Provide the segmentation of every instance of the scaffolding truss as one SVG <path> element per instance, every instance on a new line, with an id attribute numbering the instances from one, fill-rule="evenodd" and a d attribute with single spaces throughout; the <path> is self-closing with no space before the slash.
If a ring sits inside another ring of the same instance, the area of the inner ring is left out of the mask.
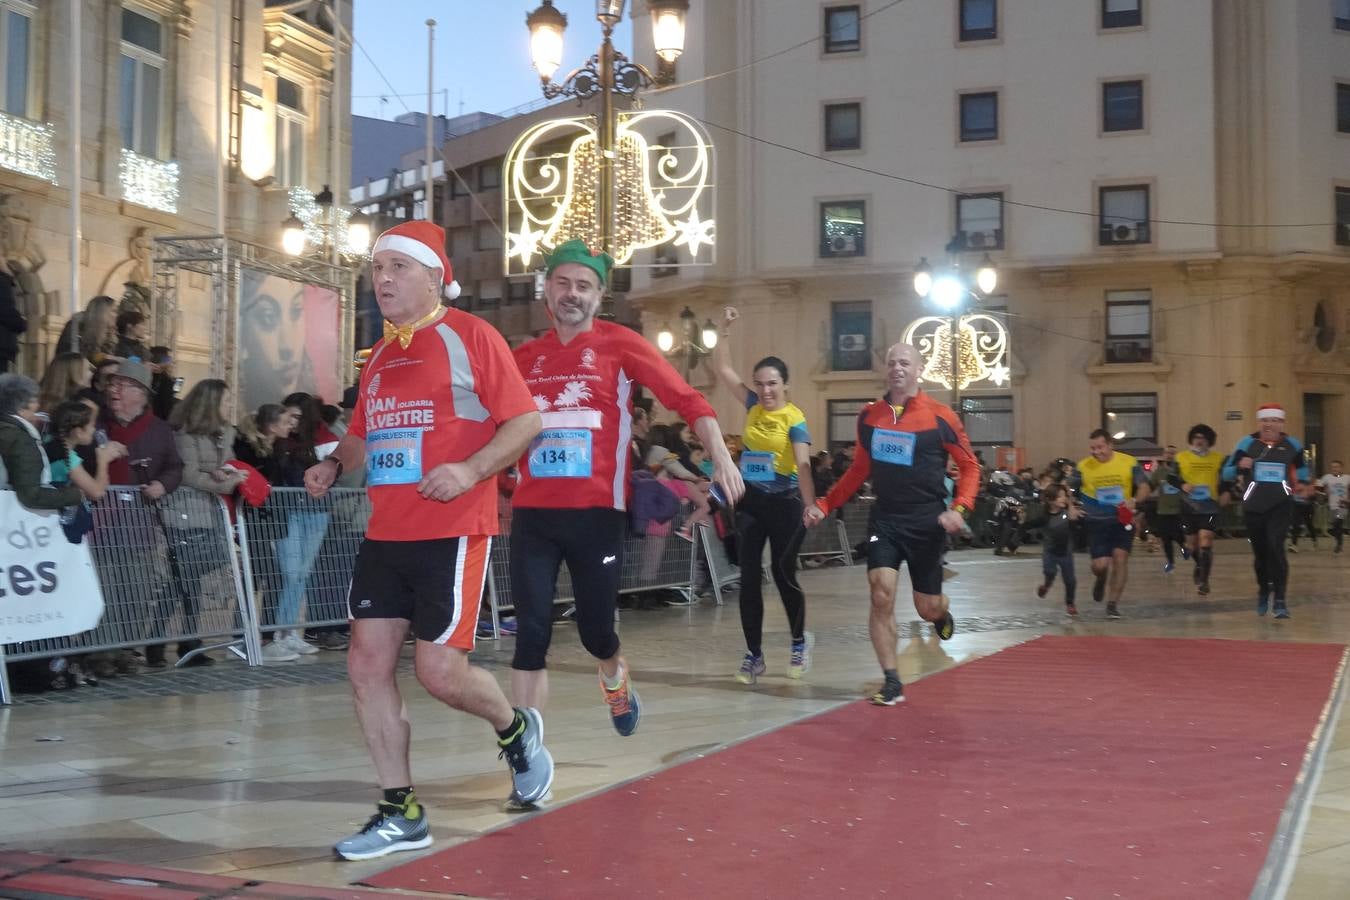
<path id="1" fill-rule="evenodd" d="M 241 276 L 248 269 L 298 282 L 331 289 L 339 296 L 341 349 L 337 356 L 339 385 L 351 382 L 354 317 L 355 270 L 314 256 L 294 257 L 267 247 L 216 234 L 212 235 L 168 236 L 155 238 L 152 297 L 155 334 L 177 354 L 182 322 L 181 279 L 185 272 L 202 275 L 210 279 L 211 315 L 210 342 L 211 351 L 210 376 L 225 380 L 230 387 L 231 416 L 236 418 L 240 383 L 237 371 Z"/>

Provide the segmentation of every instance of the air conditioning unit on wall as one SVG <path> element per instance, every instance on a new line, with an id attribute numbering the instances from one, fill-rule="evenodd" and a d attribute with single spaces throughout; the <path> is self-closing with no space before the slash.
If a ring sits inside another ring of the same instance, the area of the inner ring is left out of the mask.
<path id="1" fill-rule="evenodd" d="M 866 335 L 860 334 L 841 334 L 837 336 L 837 346 L 840 351 L 849 352 L 857 352 L 866 351 L 867 347 L 867 339 Z"/>
<path id="2" fill-rule="evenodd" d="M 855 236 L 851 235 L 840 235 L 831 239 L 831 249 L 833 253 L 842 255 L 847 254 L 853 254 L 857 253 L 857 240 Z"/>

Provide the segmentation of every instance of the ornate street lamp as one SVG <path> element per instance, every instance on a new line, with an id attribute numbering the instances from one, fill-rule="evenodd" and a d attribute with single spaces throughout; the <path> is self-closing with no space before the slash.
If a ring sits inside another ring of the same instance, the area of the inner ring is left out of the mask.
<path id="1" fill-rule="evenodd" d="M 613 47 L 612 32 L 623 16 L 626 0 L 596 0 L 596 19 L 602 25 L 603 37 L 599 51 L 583 65 L 571 71 L 558 84 L 551 81 L 561 64 L 566 16 L 553 6 L 553 0 L 543 0 L 542 4 L 525 17 L 530 36 L 532 62 L 541 79 L 541 88 L 545 98 L 571 97 L 586 99 L 598 96 L 601 102 L 597 140 L 600 153 L 599 194 L 597 198 L 599 249 L 612 251 L 615 181 L 614 165 L 616 120 L 615 96 L 635 96 L 640 90 L 668 82 L 669 76 L 657 75 L 641 64 L 630 60 Z M 648 6 L 653 20 L 653 34 L 660 57 L 671 62 L 683 52 L 688 0 L 649 0 Z"/>
<path id="2" fill-rule="evenodd" d="M 967 300 L 972 299 L 978 304 L 994 291 L 998 282 L 998 273 L 988 252 L 984 255 L 972 278 L 960 268 L 959 252 L 964 246 L 958 234 L 947 246 L 949 265 L 935 271 L 925 257 L 914 268 L 913 285 L 916 295 L 933 303 L 944 314 L 913 323 L 906 332 L 905 339 L 909 341 L 921 324 L 936 319 L 940 324 L 937 331 L 924 340 L 934 361 L 947 363 L 945 372 L 937 375 L 938 382 L 945 378 L 952 395 L 952 407 L 959 417 L 963 417 L 960 396 L 961 388 L 971 381 L 987 376 L 998 385 L 1008 376 L 1007 368 L 999 358 L 987 363 L 981 352 L 986 344 L 996 356 L 1006 352 L 1006 333 L 1001 333 L 992 340 L 977 337 L 972 319 L 987 319 L 1001 330 L 1001 326 L 985 313 L 966 314 L 963 310 Z M 930 361 L 924 360 L 924 370 L 931 375 Z"/>

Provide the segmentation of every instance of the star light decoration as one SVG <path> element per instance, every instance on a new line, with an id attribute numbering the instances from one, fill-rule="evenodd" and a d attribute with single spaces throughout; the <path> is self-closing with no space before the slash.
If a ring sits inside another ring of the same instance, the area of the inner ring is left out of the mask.
<path id="1" fill-rule="evenodd" d="M 636 250 L 664 246 L 685 247 L 693 264 L 712 262 L 710 250 L 715 250 L 715 220 L 702 217 L 713 210 L 712 143 L 701 125 L 687 116 L 670 110 L 643 110 L 619 114 L 610 162 L 613 178 L 610 253 L 618 265 L 632 265 Z M 505 159 L 503 193 L 507 224 L 507 243 L 503 251 L 508 274 L 523 274 L 539 266 L 542 256 L 567 240 L 579 237 L 594 249 L 601 249 L 601 218 L 606 212 L 598 208 L 602 170 L 606 155 L 599 145 L 597 120 L 589 115 L 541 121 L 519 136 Z"/>
<path id="2" fill-rule="evenodd" d="M 978 312 L 960 316 L 957 322 L 958 333 L 956 366 L 957 386 L 961 390 L 986 381 L 999 388 L 1010 381 L 1010 370 L 1007 365 L 1009 341 L 1005 326 L 995 317 L 986 313 Z M 953 368 L 952 316 L 927 316 L 913 321 L 904 332 L 901 341 L 915 345 L 924 361 L 919 381 L 938 385 L 950 391 Z"/>

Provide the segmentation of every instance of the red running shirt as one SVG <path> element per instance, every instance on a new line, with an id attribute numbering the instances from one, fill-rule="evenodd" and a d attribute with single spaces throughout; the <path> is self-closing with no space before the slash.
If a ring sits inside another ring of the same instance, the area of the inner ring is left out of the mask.
<path id="1" fill-rule="evenodd" d="M 487 478 L 448 503 L 425 499 L 417 491 L 421 477 L 442 463 L 464 461 L 490 442 L 500 423 L 531 411 L 535 408 L 501 335 L 482 319 L 450 308 L 437 324 L 417 330 L 406 351 L 395 342 L 377 342 L 363 371 L 349 433 L 365 440 L 367 483 L 373 511 L 366 535 L 374 540 L 409 541 L 499 533 L 495 478 Z"/>
<path id="2" fill-rule="evenodd" d="M 716 415 L 704 397 L 686 383 L 658 351 L 633 330 L 610 322 L 595 321 L 591 329 L 563 345 L 554 330 L 515 349 L 515 360 L 542 417 L 544 430 L 519 462 L 520 482 L 513 495 L 513 506 L 539 508 L 601 508 L 626 509 L 630 464 L 632 393 L 638 383 L 691 424 L 702 418 Z"/>

